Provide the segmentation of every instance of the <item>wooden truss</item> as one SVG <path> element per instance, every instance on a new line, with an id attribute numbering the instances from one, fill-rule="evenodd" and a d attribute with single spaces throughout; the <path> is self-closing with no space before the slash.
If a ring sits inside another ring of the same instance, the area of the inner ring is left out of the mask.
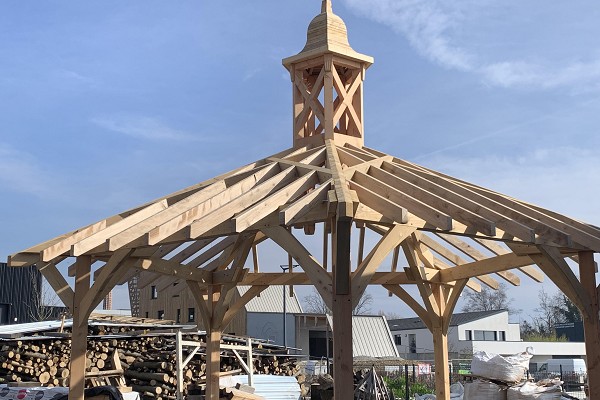
<path id="1" fill-rule="evenodd" d="M 314 285 L 334 314 L 335 332 L 352 332 L 337 326 L 351 323 L 347 315 L 369 284 L 380 284 L 411 307 L 432 331 L 436 341 L 436 362 L 444 363 L 448 322 L 463 286 L 479 291 L 482 284 L 497 289 L 499 279 L 518 286 L 521 278 L 513 270 L 539 282 L 546 274 L 582 310 L 587 330 L 597 323 L 597 300 L 593 252 L 600 250 L 599 228 L 367 148 L 325 140 L 325 144 L 291 149 L 30 248 L 8 257 L 11 266 L 37 265 L 77 321 L 74 336 L 85 337 L 87 317 L 113 287 L 139 274 L 138 286 L 158 285 L 159 289 L 176 292 L 188 288 L 196 299 L 204 325 L 210 333 L 209 352 L 218 353 L 220 334 L 238 310 L 270 284 Z M 264 241 L 272 241 L 285 250 L 302 269 L 284 273 L 262 272 L 257 263 L 257 249 Z M 318 226 L 323 235 L 323 255 L 314 254 L 300 241 L 304 233 L 313 234 Z M 68 270 L 77 279 L 73 289 L 55 266 L 74 258 L 75 262 Z M 380 236 L 371 250 L 365 249 L 365 229 Z M 236 285 L 252 286 L 238 302 L 231 302 Z M 350 249 L 350 234 L 358 231 L 359 249 Z M 421 298 L 411 298 L 404 286 L 416 285 Z M 594 352 L 588 350 L 588 370 L 594 372 Z M 440 396 L 447 384 L 442 373 L 438 379 Z M 569 263 L 580 263 L 580 280 L 572 270 Z M 406 268 L 397 269 L 399 255 L 406 259 Z M 350 266 L 350 253 L 357 250 L 356 263 Z M 214 359 L 208 370 L 218 372 L 218 362 Z M 381 266 L 391 256 L 393 260 L 391 268 Z M 348 342 L 352 338 L 335 336 L 335 340 Z M 74 357 L 74 370 L 82 359 Z"/>
<path id="2" fill-rule="evenodd" d="M 352 398 L 352 336 L 352 309 L 368 285 L 381 285 L 412 308 L 434 335 L 437 399 L 449 399 L 447 335 L 450 316 L 464 287 L 479 291 L 482 285 L 498 289 L 499 279 L 518 286 L 522 276 L 539 282 L 547 275 L 580 309 L 584 318 L 589 384 L 592 398 L 600 398 L 600 320 L 593 253 L 600 251 L 600 229 L 596 227 L 364 146 L 362 87 L 366 70 L 374 59 L 356 52 L 349 47 L 344 22 L 331 11 L 331 1 L 324 0 L 321 13 L 311 21 L 304 50 L 282 61 L 292 78 L 294 103 L 293 148 L 11 255 L 8 261 L 13 267 L 36 265 L 74 316 L 70 398 L 83 400 L 87 324 L 88 316 L 114 286 L 134 278 L 139 289 L 152 285 L 169 296 L 188 289 L 194 297 L 208 336 L 207 351 L 208 399 L 218 399 L 219 338 L 238 310 L 269 285 L 313 285 L 333 312 L 335 398 Z M 289 272 L 283 273 L 261 272 L 257 248 L 267 240 L 276 244 L 288 254 Z M 322 252 L 317 253 L 304 246 L 302 236 L 323 232 Z M 70 262 L 68 273 L 76 279 L 72 288 L 56 266 Z M 237 284 L 252 287 L 240 299 L 233 295 Z M 374 246 L 367 248 L 366 231 L 378 237 Z M 417 287 L 419 296 L 413 298 L 405 288 L 409 284 Z M 352 249 L 351 235 L 358 234 L 358 249 Z M 579 278 L 570 268 L 579 263 Z M 391 257 L 391 267 L 382 266 Z M 294 259 L 301 268 L 293 270 Z M 400 269 L 401 257 L 407 261 Z"/>

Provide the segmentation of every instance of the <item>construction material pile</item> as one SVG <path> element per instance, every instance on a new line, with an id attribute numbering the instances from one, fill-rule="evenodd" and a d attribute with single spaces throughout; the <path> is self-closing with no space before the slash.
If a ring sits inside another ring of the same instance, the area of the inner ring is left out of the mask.
<path id="1" fill-rule="evenodd" d="M 176 334 L 168 332 L 145 333 L 138 328 L 133 329 L 110 326 L 90 326 L 90 334 L 96 335 L 88 338 L 88 350 L 86 356 L 86 383 L 88 387 L 109 383 L 118 386 L 127 386 L 140 393 L 144 399 L 175 399 L 176 391 Z M 0 382 L 36 382 L 49 387 L 68 386 L 71 340 L 68 333 L 54 334 L 62 337 L 51 337 L 48 332 L 44 336 L 22 337 L 17 340 L 5 340 L 0 343 Z M 253 370 L 255 374 L 287 375 L 292 376 L 298 373 L 295 357 L 285 354 L 280 347 L 256 341 L 253 345 Z M 184 393 L 193 392 L 198 393 L 204 391 L 206 379 L 205 335 L 201 333 L 183 334 L 184 340 L 198 342 L 201 346 L 183 370 Z M 242 365 L 231 350 L 223 349 L 221 353 L 221 375 L 242 373 Z M 233 345 L 243 343 L 240 338 L 224 336 L 221 343 Z M 183 360 L 192 352 L 192 348 L 183 347 Z"/>
<path id="2" fill-rule="evenodd" d="M 495 354 L 491 354 L 484 352 L 478 352 L 474 354 L 471 366 L 471 374 L 477 379 L 465 385 L 464 400 L 528 400 L 532 399 L 545 400 L 560 400 L 562 390 L 561 386 L 562 382 L 557 380 L 547 380 L 536 383 L 526 381 L 529 362 L 532 356 L 533 350 L 528 348 L 525 352 L 506 357 Z"/>

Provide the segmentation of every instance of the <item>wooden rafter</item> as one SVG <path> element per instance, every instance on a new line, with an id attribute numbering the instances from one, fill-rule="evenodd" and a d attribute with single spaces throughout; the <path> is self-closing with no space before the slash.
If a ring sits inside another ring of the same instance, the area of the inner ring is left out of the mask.
<path id="1" fill-rule="evenodd" d="M 437 236 L 472 259 L 483 262 L 489 258 L 466 242 L 455 236 L 438 233 Z M 515 286 L 520 285 L 520 280 L 518 276 L 509 271 L 503 270 L 499 270 L 497 271 L 492 271 L 509 283 Z M 518 263 L 516 264 L 520 265 L 523 263 Z M 512 269 L 511 267 L 506 269 Z"/>

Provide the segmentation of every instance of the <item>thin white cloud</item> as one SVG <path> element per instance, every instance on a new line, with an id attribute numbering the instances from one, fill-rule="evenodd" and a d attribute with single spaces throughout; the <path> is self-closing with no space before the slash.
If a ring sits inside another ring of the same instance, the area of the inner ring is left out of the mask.
<path id="1" fill-rule="evenodd" d="M 414 160 L 418 162 L 425 159 L 444 153 L 450 150 L 454 150 L 479 143 L 501 135 L 507 135 L 522 130 L 525 128 L 553 118 L 560 117 L 565 118 L 565 115 L 579 109 L 591 106 L 596 107 L 600 99 L 598 98 L 591 99 L 577 103 L 568 107 L 558 109 L 553 112 L 545 113 L 533 118 L 529 119 L 494 130 L 490 132 L 484 132 L 476 135 L 464 141 L 456 142 L 451 145 L 434 150 L 414 157 Z"/>
<path id="2" fill-rule="evenodd" d="M 472 70 L 472 56 L 451 41 L 451 32 L 459 21 L 459 12 L 452 13 L 442 9 L 436 1 L 420 0 L 374 0 L 366 2 L 362 0 L 346 0 L 347 4 L 354 10 L 390 27 L 397 32 L 406 36 L 410 44 L 420 53 L 428 58 L 445 66 L 462 70 Z"/>
<path id="3" fill-rule="evenodd" d="M 575 86 L 590 83 L 597 88 L 600 82 L 600 59 L 587 62 L 573 62 L 561 68 L 552 70 L 551 68 L 521 61 L 495 63 L 483 66 L 480 70 L 487 82 L 496 85 L 505 87 L 520 86 L 528 86 L 546 88 L 551 88 L 563 86 Z"/>
<path id="4" fill-rule="evenodd" d="M 57 192 L 54 179 L 51 178 L 48 173 L 32 155 L 18 150 L 9 145 L 0 143 L 0 184 L 6 193 L 15 192 L 28 194 L 40 197 L 55 196 Z"/>
<path id="5" fill-rule="evenodd" d="M 469 181 L 505 194 L 600 226 L 600 213 L 593 199 L 600 197 L 600 176 L 597 172 L 600 168 L 600 154 L 597 150 L 563 146 L 555 148 L 540 148 L 516 155 L 507 155 L 501 156 L 486 154 L 480 157 L 466 157 L 436 156 L 428 159 L 427 166 L 463 180 Z"/>
<path id="6" fill-rule="evenodd" d="M 135 138 L 158 141 L 192 141 L 200 139 L 200 138 L 189 133 L 170 127 L 158 119 L 153 117 L 141 116 L 129 116 L 106 116 L 93 118 L 91 122 L 105 129 L 130 136 Z"/>
<path id="7" fill-rule="evenodd" d="M 493 13 L 481 11 L 486 4 L 492 9 L 493 1 L 475 3 L 470 0 L 458 0 L 450 2 L 437 0 L 374 0 L 366 2 L 361 0 L 345 0 L 346 4 L 356 12 L 385 25 L 405 36 L 410 44 L 422 56 L 447 68 L 478 74 L 486 84 L 503 87 L 517 87 L 546 88 L 566 87 L 579 90 L 583 87 L 594 90 L 600 88 L 600 58 L 591 58 L 586 61 L 562 59 L 535 61 L 509 57 L 502 61 L 503 54 L 495 54 L 500 60 L 491 60 L 476 50 L 481 45 L 476 38 L 478 32 L 471 32 L 466 35 L 463 31 L 465 25 L 476 20 L 494 17 Z M 586 49 L 585 57 L 599 49 Z M 498 36 L 507 34 L 499 31 Z"/>

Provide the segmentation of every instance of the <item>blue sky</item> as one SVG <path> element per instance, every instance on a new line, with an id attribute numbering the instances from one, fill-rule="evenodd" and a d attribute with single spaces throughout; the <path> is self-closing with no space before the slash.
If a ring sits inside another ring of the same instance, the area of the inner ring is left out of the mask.
<path id="1" fill-rule="evenodd" d="M 0 153 L 1 214 L 0 258 L 16 251 L 291 146 L 291 83 L 280 59 L 297 53 L 304 45 L 307 24 L 320 8 L 320 0 L 194 1 L 61 1 L 27 2 L 7 0 L 0 3 Z M 473 0 L 333 0 L 334 11 L 346 21 L 352 48 L 376 58 L 365 83 L 366 145 L 595 224 L 600 224 L 599 190 L 600 98 L 600 2 L 575 0 L 570 2 Z M 524 277 L 522 288 L 510 290 L 519 304 L 543 285 L 532 286 Z M 379 308 L 409 312 L 376 293 Z"/>

